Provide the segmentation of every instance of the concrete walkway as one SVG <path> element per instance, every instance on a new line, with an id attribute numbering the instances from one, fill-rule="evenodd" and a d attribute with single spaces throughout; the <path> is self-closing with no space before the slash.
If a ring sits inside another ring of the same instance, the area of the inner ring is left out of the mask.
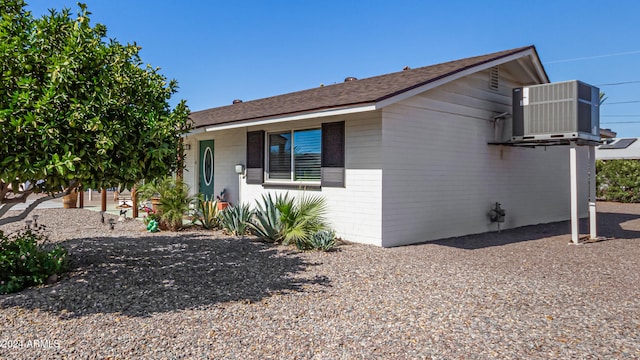
<path id="1" fill-rule="evenodd" d="M 88 210 L 97 211 L 101 211 L 101 193 L 98 191 L 91 191 L 91 199 L 88 190 L 84 194 L 84 208 Z M 108 191 L 106 204 L 107 206 L 107 213 L 119 215 L 121 209 L 119 208 L 120 202 L 114 201 L 114 195 L 112 191 Z M 58 198 L 43 202 L 35 208 L 38 209 L 63 208 L 63 198 Z M 18 204 L 11 208 L 11 210 L 18 210 L 18 211 L 26 209 L 29 205 L 39 198 L 42 195 L 31 195 L 25 203 Z M 129 208 L 126 215 L 128 217 L 132 217 L 133 212 L 131 208 Z M 138 215 L 140 219 L 145 213 L 141 210 Z"/>
<path id="2" fill-rule="evenodd" d="M 60 208 L 62 208 L 63 204 L 61 199 L 56 199 L 52 200 L 46 201 L 37 206 L 36 209 Z M 17 204 L 11 208 L 12 212 L 14 210 L 21 211 L 25 209 L 41 196 L 36 195 L 32 195 L 27 199 L 26 203 L 21 203 Z"/>

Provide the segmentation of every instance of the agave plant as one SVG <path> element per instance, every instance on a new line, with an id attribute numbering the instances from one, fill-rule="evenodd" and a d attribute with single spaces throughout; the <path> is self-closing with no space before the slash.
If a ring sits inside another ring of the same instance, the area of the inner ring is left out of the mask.
<path id="1" fill-rule="evenodd" d="M 270 193 L 266 195 L 262 194 L 262 202 L 256 201 L 256 208 L 254 216 L 250 221 L 249 225 L 253 233 L 266 241 L 276 243 L 281 241 L 283 237 L 283 231 L 282 214 L 279 209 L 279 205 L 293 201 L 288 197 L 288 193 L 283 195 L 276 195 L 275 199 Z"/>
<path id="2" fill-rule="evenodd" d="M 325 218 L 327 207 L 325 199 L 320 196 L 303 196 L 297 200 L 286 193 L 273 196 L 272 194 L 262 195 L 262 201 L 257 201 L 255 213 L 249 224 L 252 232 L 266 241 L 270 242 L 281 243 L 285 245 L 294 244 L 301 250 L 308 250 L 316 248 L 311 242 L 313 235 L 322 230 L 329 230 Z"/>
<path id="3" fill-rule="evenodd" d="M 255 215 L 250 223 L 250 227 L 253 233 L 269 242 L 280 242 L 285 245 L 294 244 L 302 249 L 310 248 L 309 242 L 313 234 L 320 230 L 328 229 L 325 219 L 326 209 L 326 202 L 324 198 L 319 196 L 303 196 L 298 201 L 287 193 L 273 196 L 270 194 L 262 196 L 262 202 L 257 201 Z"/>
<path id="4" fill-rule="evenodd" d="M 309 244 L 312 249 L 323 251 L 329 251 L 336 247 L 336 241 L 335 232 L 331 230 L 321 230 L 315 233 L 314 233 L 310 240 Z"/>
<path id="5" fill-rule="evenodd" d="M 218 206 L 217 201 L 213 200 L 208 200 L 205 198 L 199 197 L 196 204 L 195 215 L 193 222 L 200 222 L 202 226 L 206 229 L 214 229 L 220 227 L 220 210 L 218 210 Z"/>
<path id="6" fill-rule="evenodd" d="M 249 227 L 249 221 L 253 215 L 253 212 L 247 203 L 243 205 L 239 205 L 227 208 L 220 213 L 221 226 L 228 232 L 233 235 L 245 235 Z"/>

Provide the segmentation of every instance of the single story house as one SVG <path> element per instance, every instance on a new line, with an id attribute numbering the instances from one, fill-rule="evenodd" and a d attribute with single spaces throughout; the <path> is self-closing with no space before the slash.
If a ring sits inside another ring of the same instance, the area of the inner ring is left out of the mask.
<path id="1" fill-rule="evenodd" d="M 225 189 L 232 203 L 253 203 L 267 192 L 288 192 L 292 195 L 322 194 L 330 205 L 328 219 L 340 237 L 349 241 L 390 247 L 450 237 L 498 230 L 498 224 L 490 221 L 489 212 L 498 202 L 507 213 L 501 229 L 570 219 L 569 146 L 518 147 L 495 144 L 508 140 L 511 134 L 512 88 L 550 82 L 533 45 L 469 58 L 362 79 L 350 77 L 341 83 L 250 101 L 235 101 L 231 105 L 193 112 L 191 116 L 195 127 L 185 140 L 188 147 L 184 179 L 197 192 L 214 195 Z M 580 169 L 587 169 L 587 150 L 579 147 Z M 585 195 L 580 203 L 580 214 L 585 216 L 588 208 Z M 586 194 L 587 186 L 581 183 L 581 194 Z"/>
<path id="2" fill-rule="evenodd" d="M 597 160 L 635 159 L 640 159 L 640 139 L 636 138 L 614 138 L 610 139 L 606 139 L 604 144 L 596 147 L 595 156 Z"/>

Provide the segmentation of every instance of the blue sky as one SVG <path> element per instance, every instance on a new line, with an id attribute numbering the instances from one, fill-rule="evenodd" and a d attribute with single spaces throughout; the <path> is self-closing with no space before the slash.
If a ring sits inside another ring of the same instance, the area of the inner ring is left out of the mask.
<path id="1" fill-rule="evenodd" d="M 608 97 L 601 111 L 601 127 L 613 128 L 622 137 L 640 137 L 640 36 L 639 25 L 640 2 L 631 0 L 606 2 L 598 1 L 472 1 L 378 0 L 360 1 L 337 0 L 309 1 L 300 0 L 242 1 L 86 0 L 93 21 L 107 25 L 108 36 L 124 43 L 134 41 L 143 48 L 141 54 L 143 61 L 162 68 L 163 74 L 178 81 L 181 88 L 175 99 L 186 99 L 192 111 L 230 104 L 233 99 L 251 100 L 343 81 L 348 76 L 363 78 L 401 70 L 403 66 L 417 67 L 534 44 L 552 81 L 579 80 L 595 85 L 631 82 L 627 84 L 600 86 Z M 77 10 L 76 1 L 58 0 L 26 0 L 35 16 L 43 15 L 49 8 Z"/>

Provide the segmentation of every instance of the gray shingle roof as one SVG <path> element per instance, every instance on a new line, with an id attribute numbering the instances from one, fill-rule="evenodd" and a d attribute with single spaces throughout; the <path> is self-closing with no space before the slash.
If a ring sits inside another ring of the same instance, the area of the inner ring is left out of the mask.
<path id="1" fill-rule="evenodd" d="M 334 108 L 374 103 L 397 95 L 476 66 L 532 49 L 535 53 L 535 46 L 529 46 L 509 50 L 413 69 L 321 87 L 250 101 L 190 113 L 195 128 L 277 116 L 291 115 L 304 112 L 325 110 Z"/>

